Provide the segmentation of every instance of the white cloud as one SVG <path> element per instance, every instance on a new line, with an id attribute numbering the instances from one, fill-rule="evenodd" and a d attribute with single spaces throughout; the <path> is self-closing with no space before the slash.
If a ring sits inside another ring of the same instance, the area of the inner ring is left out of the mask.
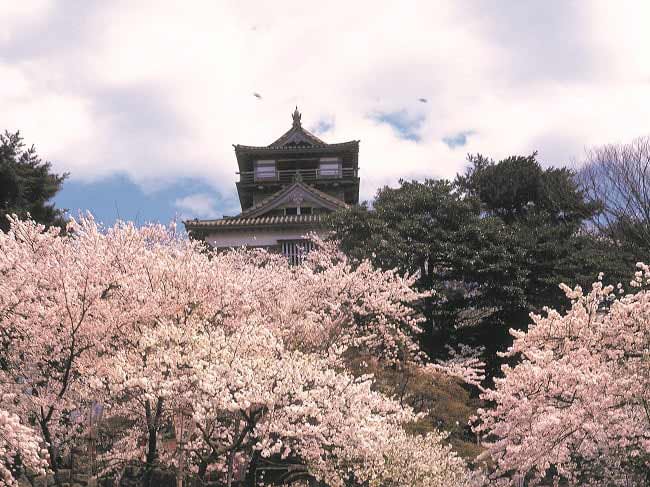
<path id="1" fill-rule="evenodd" d="M 236 165 L 231 143 L 268 145 L 290 126 L 290 114 L 297 103 L 307 127 L 325 119 L 332 126 L 322 137 L 332 142 L 361 138 L 362 197 L 369 198 L 381 184 L 394 184 L 399 177 L 452 176 L 463 167 L 466 152 L 481 152 L 494 158 L 537 150 L 548 164 L 568 163 L 590 145 L 628 140 L 648 132 L 647 114 L 650 103 L 650 58 L 643 55 L 650 38 L 644 23 L 650 8 L 645 1 L 546 2 L 542 8 L 515 0 L 492 7 L 485 3 L 464 1 L 428 2 L 337 1 L 323 2 L 179 2 L 154 1 L 89 3 L 82 9 L 53 9 L 46 3 L 33 5 L 31 17 L 23 10 L 0 15 L 8 26 L 14 17 L 22 27 L 0 37 L 0 74 L 2 78 L 0 128 L 19 128 L 59 170 L 71 171 L 74 177 L 92 179 L 122 171 L 145 188 L 173 182 L 182 176 L 201 179 L 223 194 L 233 195 Z M 403 113 L 406 120 L 418 120 L 416 144 L 377 119 L 376 113 Z M 221 202 L 204 195 L 192 212 L 217 210 Z M 471 130 L 465 146 L 450 148 L 442 139 Z"/>
<path id="2" fill-rule="evenodd" d="M 180 219 L 186 219 L 191 217 L 206 218 L 210 217 L 214 218 L 218 216 L 219 212 L 217 208 L 217 199 L 210 195 L 199 193 L 176 199 L 174 205 L 181 212 Z"/>
<path id="3" fill-rule="evenodd" d="M 2 29 L 0 29 L 0 43 L 6 42 L 12 38 L 13 36 L 36 18 L 41 17 L 47 14 L 53 6 L 53 0 L 28 0 L 24 1 L 5 1 L 0 8 L 0 25 L 2 25 Z"/>

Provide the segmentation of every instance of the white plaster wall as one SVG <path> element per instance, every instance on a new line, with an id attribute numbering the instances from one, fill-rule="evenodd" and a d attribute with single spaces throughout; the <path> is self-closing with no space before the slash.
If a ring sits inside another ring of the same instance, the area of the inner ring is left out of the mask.
<path id="1" fill-rule="evenodd" d="M 211 245 L 218 248 L 222 248 L 248 246 L 270 246 L 277 245 L 279 240 L 295 240 L 304 238 L 307 232 L 314 231 L 312 230 L 302 229 L 268 230 L 261 229 L 254 231 L 249 230 L 245 231 L 231 231 L 220 233 L 210 234 L 206 237 L 206 241 Z M 324 231 L 315 231 L 319 236 L 324 236 Z"/>

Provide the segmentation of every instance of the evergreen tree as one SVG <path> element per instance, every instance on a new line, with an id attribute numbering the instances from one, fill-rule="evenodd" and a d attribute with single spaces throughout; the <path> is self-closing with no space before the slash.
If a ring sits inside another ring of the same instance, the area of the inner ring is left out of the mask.
<path id="1" fill-rule="evenodd" d="M 23 219 L 29 214 L 34 220 L 47 226 L 64 226 L 64 215 L 63 210 L 55 208 L 53 203 L 48 203 L 61 188 L 63 182 L 68 175 L 64 174 L 60 175 L 51 172 L 51 164 L 41 159 L 37 154 L 34 146 L 26 148 L 19 131 L 12 133 L 5 131 L 0 137 L 0 230 L 7 232 L 10 224 L 5 215 L 16 214 Z"/>
<path id="2" fill-rule="evenodd" d="M 338 212 L 330 218 L 336 240 L 340 240 L 344 251 L 357 259 L 368 258 L 382 268 L 397 268 L 402 272 L 419 273 L 417 284 L 421 290 L 432 290 L 435 294 L 421 305 L 427 321 L 421 344 L 434 358 L 445 353 L 444 344 L 453 346 L 459 343 L 485 346 L 491 374 L 497 373 L 500 363 L 495 352 L 508 346 L 511 341 L 508 329 L 526 329 L 530 312 L 540 312 L 547 304 L 559 309 L 566 305 L 559 283 L 589 285 L 602 270 L 611 279 L 622 279 L 629 268 L 628 260 L 606 240 L 597 238 L 581 230 L 583 222 L 597 211 L 596 206 L 586 202 L 569 169 L 542 168 L 534 155 L 507 158 L 497 163 L 479 155 L 469 157 L 470 169 L 453 183 L 445 180 L 401 181 L 398 188 L 383 188 L 378 191 L 372 209 L 362 206 Z"/>

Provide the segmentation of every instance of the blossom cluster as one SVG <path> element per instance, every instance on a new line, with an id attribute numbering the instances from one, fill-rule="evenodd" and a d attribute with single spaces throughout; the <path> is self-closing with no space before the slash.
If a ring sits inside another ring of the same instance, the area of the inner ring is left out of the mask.
<path id="1" fill-rule="evenodd" d="M 10 233 L 0 235 L 0 338 L 6 351 L 6 367 L 0 369 L 0 407 L 37 426 L 53 471 L 61 452 L 88 433 L 93 421 L 93 403 L 102 402 L 106 415 L 125 418 L 131 425 L 100 459 L 104 470 L 118 471 L 130 462 L 141 462 L 147 470 L 158 464 L 203 477 L 244 478 L 266 461 L 283 462 L 335 487 L 352 479 L 371 486 L 398 485 L 466 485 L 465 466 L 436 432 L 422 438 L 405 433 L 404 424 L 418 419 L 415 413 L 374 390 L 372 377 L 356 377 L 347 371 L 346 353 L 357 351 L 376 355 L 387 361 L 423 366 L 423 356 L 415 342 L 421 319 L 412 305 L 424 296 L 412 289 L 413 277 L 373 268 L 368 261 L 353 266 L 332 244 L 321 242 L 301 265 L 291 267 L 283 257 L 259 250 L 236 250 L 219 254 L 162 226 L 137 227 L 122 222 L 104 231 L 91 217 L 72 221 L 65 236 L 29 221 L 13 221 Z M 464 370 L 457 360 L 454 373 Z M 161 440 L 172 431 L 173 441 Z"/>
<path id="2" fill-rule="evenodd" d="M 36 473 L 45 473 L 47 453 L 42 450 L 40 437 L 30 428 L 22 424 L 18 416 L 0 409 L 0 460 L 0 487 L 17 487 L 15 476 L 16 460 L 18 459 L 23 468 L 27 468 Z"/>
<path id="3" fill-rule="evenodd" d="M 551 477 L 575 485 L 611 486 L 646 485 L 650 464 L 650 293 L 646 285 L 650 282 L 650 269 L 641 262 L 632 282 L 638 293 L 621 295 L 622 286 L 604 286 L 601 275 L 588 294 L 578 287 L 561 286 L 573 305 L 565 315 L 549 308 L 543 315 L 532 315 L 533 322 L 527 332 L 511 330 L 515 342 L 505 355 L 518 360 L 515 366 L 503 366 L 504 377 L 495 380 L 495 388 L 484 392 L 483 397 L 492 407 L 479 411 L 480 421 L 475 430 L 485 438 L 488 452 L 496 463 L 493 480 L 498 486 L 526 480 L 532 486 Z"/>

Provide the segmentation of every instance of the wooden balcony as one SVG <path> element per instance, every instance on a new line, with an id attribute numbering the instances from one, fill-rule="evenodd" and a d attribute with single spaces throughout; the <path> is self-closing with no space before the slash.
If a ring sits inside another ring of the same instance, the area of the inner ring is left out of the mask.
<path id="1" fill-rule="evenodd" d="M 353 168 L 342 168 L 337 170 L 313 168 L 315 169 L 303 169 L 277 170 L 273 173 L 257 174 L 253 171 L 240 172 L 240 183 L 292 183 L 298 181 L 302 181 L 309 182 L 356 178 L 358 174 L 358 170 Z"/>

